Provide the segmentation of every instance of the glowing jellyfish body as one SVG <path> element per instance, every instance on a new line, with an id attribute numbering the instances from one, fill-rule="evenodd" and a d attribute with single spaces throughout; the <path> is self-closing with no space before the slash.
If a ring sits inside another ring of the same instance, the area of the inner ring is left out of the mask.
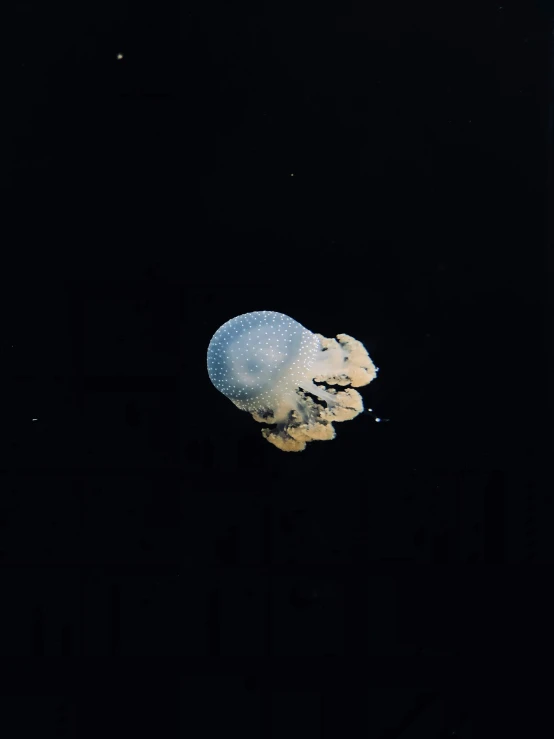
<path id="1" fill-rule="evenodd" d="M 257 311 L 240 315 L 228 321 L 217 330 L 210 342 L 207 355 L 208 374 L 215 387 L 241 409 L 250 412 L 256 421 L 271 424 L 273 428 L 264 428 L 261 433 L 270 442 L 283 451 L 302 451 L 311 440 L 329 440 L 335 437 L 334 422 L 352 419 L 364 409 L 361 395 L 353 388 L 368 384 L 375 378 L 377 370 L 362 343 L 345 334 L 339 334 L 336 339 L 329 339 L 309 331 L 296 321 L 281 313 L 270 311 Z M 326 403 L 316 402 L 311 395 Z M 328 386 L 341 386 L 340 390 Z"/>

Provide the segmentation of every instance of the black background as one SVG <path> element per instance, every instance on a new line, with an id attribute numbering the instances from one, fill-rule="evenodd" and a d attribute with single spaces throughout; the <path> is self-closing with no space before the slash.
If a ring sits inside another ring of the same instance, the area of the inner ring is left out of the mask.
<path id="1" fill-rule="evenodd" d="M 125 2 L 8 3 L 1 8 L 3 132 L 0 151 L 3 222 L 1 316 L 2 394 L 0 464 L 1 711 L 11 736 L 85 737 L 107 734 L 212 737 L 224 727 L 248 737 L 440 737 L 501 736 L 502 726 L 533 737 L 544 730 L 542 693 L 520 691 L 521 678 L 534 685 L 549 647 L 553 495 L 549 484 L 550 414 L 547 381 L 549 163 L 552 139 L 549 8 L 546 3 L 391 3 L 386 6 L 344 1 L 334 4 L 164 5 L 146 8 Z M 285 454 L 261 439 L 260 426 L 212 388 L 205 369 L 206 346 L 219 325 L 243 311 L 280 310 L 327 337 L 345 332 L 364 342 L 381 373 L 361 394 L 383 423 L 365 415 L 336 427 L 337 439 Z"/>

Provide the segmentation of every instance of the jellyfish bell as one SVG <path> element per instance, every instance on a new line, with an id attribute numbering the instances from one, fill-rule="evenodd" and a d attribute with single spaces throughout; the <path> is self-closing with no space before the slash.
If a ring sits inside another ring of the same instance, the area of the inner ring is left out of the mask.
<path id="1" fill-rule="evenodd" d="M 272 311 L 256 311 L 237 316 L 226 322 L 216 331 L 209 344 L 207 356 L 208 373 L 213 385 L 239 408 L 250 413 L 256 421 L 271 424 L 273 428 L 263 428 L 262 435 L 282 451 L 302 451 L 309 441 L 335 438 L 334 422 L 350 420 L 363 411 L 363 398 L 354 388 L 369 384 L 376 376 L 377 370 L 362 343 L 345 334 L 339 334 L 335 340 L 311 332 L 295 320 L 281 313 Z"/>

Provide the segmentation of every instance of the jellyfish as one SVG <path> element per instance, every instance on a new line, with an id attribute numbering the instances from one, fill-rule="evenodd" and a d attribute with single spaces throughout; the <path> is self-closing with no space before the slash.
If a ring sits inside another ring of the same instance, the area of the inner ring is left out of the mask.
<path id="1" fill-rule="evenodd" d="M 378 371 L 361 342 L 346 334 L 340 334 L 334 339 L 313 333 L 285 314 L 272 311 L 256 311 L 243 314 L 229 320 L 216 331 L 208 345 L 207 360 L 208 375 L 214 386 L 240 409 L 249 412 L 257 422 L 267 424 L 262 431 L 264 438 L 282 451 L 303 451 L 309 441 L 335 439 L 334 422 L 350 421 L 364 410 L 362 397 L 354 388 L 369 384 L 376 376 Z"/>

